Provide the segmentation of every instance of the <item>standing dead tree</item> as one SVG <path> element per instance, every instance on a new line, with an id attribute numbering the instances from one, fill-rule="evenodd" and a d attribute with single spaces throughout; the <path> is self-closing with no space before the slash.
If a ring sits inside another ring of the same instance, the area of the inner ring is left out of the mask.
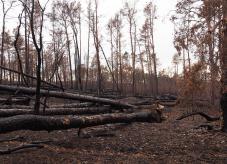
<path id="1" fill-rule="evenodd" d="M 13 4 L 16 1 L 10 1 L 10 4 L 8 8 L 6 8 L 5 0 L 1 0 L 2 4 L 2 12 L 3 16 L 2 21 L 2 32 L 1 47 L 1 58 L 0 56 L 1 62 L 0 61 L 1 66 L 4 66 L 4 50 L 5 34 L 5 24 L 6 16 L 10 9 L 12 8 Z M 3 71 L 4 70 L 0 69 L 0 83 L 2 82 L 3 76 Z"/>
<path id="2" fill-rule="evenodd" d="M 71 50 L 70 45 L 71 47 L 71 41 L 69 37 L 69 28 L 68 30 L 70 20 L 69 17 L 69 13 L 68 9 L 67 4 L 66 2 L 60 3 L 62 2 L 57 2 L 57 3 L 53 5 L 53 9 L 52 18 L 53 24 L 55 20 L 56 21 L 57 18 L 61 18 L 60 19 L 59 21 L 63 28 L 65 33 L 66 39 L 66 48 L 68 53 L 68 57 L 70 73 L 70 87 L 73 88 L 73 74 L 72 65 Z M 56 9 L 55 8 L 59 9 L 56 11 L 55 11 Z M 54 31 L 54 26 L 53 29 Z"/>
<path id="3" fill-rule="evenodd" d="M 28 6 L 26 6 L 26 11 L 28 12 L 30 21 L 31 32 L 33 43 L 35 47 L 37 54 L 37 59 L 36 76 L 37 80 L 36 81 L 36 96 L 34 110 L 37 115 L 39 113 L 40 105 L 40 100 L 41 96 L 40 96 L 41 78 L 41 72 L 42 58 L 43 44 L 43 40 L 42 36 L 43 30 L 44 12 L 45 12 L 46 6 L 49 0 L 46 3 L 44 7 L 42 7 L 39 1 L 32 0 L 31 3 L 31 8 Z M 35 25 L 34 15 L 37 10 L 40 11 L 41 17 L 40 21 L 39 34 L 38 33 L 39 40 L 37 37 L 35 30 L 34 23 Z M 38 7 L 39 8 L 34 8 L 37 6 L 36 3 L 38 3 Z M 24 4 L 22 1 L 23 5 L 25 5 L 27 4 Z"/>
<path id="4" fill-rule="evenodd" d="M 136 49 L 135 51 L 136 46 L 136 42 L 135 38 L 137 37 L 133 37 L 133 31 L 135 36 L 136 34 L 136 29 L 135 16 L 137 12 L 135 8 L 136 7 L 130 7 L 128 3 L 125 3 L 124 9 L 121 10 L 121 13 L 126 17 L 129 24 L 129 28 L 130 44 L 131 48 L 132 62 L 132 91 L 133 95 L 135 95 L 136 89 L 135 75 L 136 71 L 135 69 L 136 63 Z"/>
<path id="5" fill-rule="evenodd" d="M 154 90 L 154 94 L 155 98 L 157 96 L 159 91 L 158 90 L 158 83 L 157 66 L 157 59 L 155 51 L 154 40 L 154 20 L 156 16 L 155 13 L 156 15 L 156 6 L 151 2 L 145 6 L 144 11 L 146 18 L 146 22 L 149 33 L 149 41 L 148 39 L 149 47 L 149 53 L 151 48 L 152 51 L 151 56 L 152 56 L 154 69 L 155 80 L 153 81 L 155 81 Z"/>
<path id="6" fill-rule="evenodd" d="M 28 12 L 24 12 L 24 34 L 25 50 L 25 71 L 23 71 L 27 74 L 30 74 L 31 72 L 31 70 L 30 70 L 32 66 L 30 62 L 31 60 L 31 58 L 29 54 L 29 43 L 30 31 L 27 29 L 29 28 L 28 25 L 28 17 L 27 13 Z M 24 2 L 26 5 L 24 5 L 23 4 L 24 11 L 26 11 L 26 6 L 27 4 L 28 6 L 29 1 L 28 0 L 24 0 Z M 28 84 L 30 84 L 30 79 L 28 78 L 26 79 Z"/>
<path id="7" fill-rule="evenodd" d="M 19 76 L 21 73 L 22 77 L 22 78 L 26 86 L 28 86 L 28 83 L 24 75 L 23 70 L 22 63 L 20 55 L 18 48 L 18 40 L 20 36 L 20 30 L 22 22 L 21 22 L 23 11 L 24 13 L 24 9 L 21 14 L 18 16 L 19 22 L 19 24 L 17 30 L 15 39 L 14 44 L 15 49 L 16 51 L 18 62 L 19 67 L 20 71 L 20 72 Z"/>
<path id="8" fill-rule="evenodd" d="M 224 34 L 222 46 L 223 46 L 221 62 L 222 70 L 222 94 L 221 103 L 221 107 L 223 111 L 223 118 L 224 120 L 223 131 L 227 132 L 227 1 L 225 0 L 223 2 L 223 30 Z"/>
<path id="9" fill-rule="evenodd" d="M 88 83 L 89 71 L 89 67 L 90 51 L 90 44 L 91 28 L 91 0 L 89 0 L 89 2 L 87 7 L 87 11 L 88 27 L 88 32 L 87 45 L 87 49 L 86 64 L 86 73 L 85 86 L 85 90 L 89 89 L 88 88 Z"/>
<path id="10" fill-rule="evenodd" d="M 110 69 L 110 71 L 115 73 L 115 75 L 111 73 L 112 77 L 112 85 L 113 91 L 115 88 L 115 84 L 116 86 L 117 91 L 120 91 L 122 94 L 123 88 L 123 74 L 122 59 L 121 46 L 122 48 L 121 42 L 122 34 L 121 29 L 122 31 L 122 24 L 121 13 L 117 13 L 113 19 L 111 18 L 108 24 L 108 28 L 110 35 L 111 56 L 111 61 L 112 69 Z M 120 87 L 119 86 L 119 74 L 120 76 Z"/>
<path id="11" fill-rule="evenodd" d="M 110 47 L 111 51 L 111 70 L 113 73 L 114 69 L 114 52 L 113 37 L 113 20 L 112 17 L 109 21 L 108 25 L 107 23 L 107 28 L 109 32 L 110 36 L 110 45 L 111 49 Z M 114 80 L 115 82 L 115 78 L 113 75 L 112 77 L 112 89 L 115 90 L 115 85 Z M 119 83 L 115 84 L 118 85 L 118 84 Z"/>
<path id="12" fill-rule="evenodd" d="M 64 4 L 65 6 L 65 10 L 67 10 L 67 12 L 66 13 L 69 18 L 69 20 L 73 34 L 73 38 L 75 50 L 74 58 L 75 70 L 75 80 L 76 90 L 77 88 L 80 92 L 82 90 L 82 86 L 81 71 L 81 55 L 80 44 L 79 37 L 78 37 L 80 33 L 80 23 L 77 23 L 81 21 L 80 20 L 81 4 L 78 2 L 71 2 L 70 4 L 66 3 Z M 79 28 L 78 26 L 79 24 Z"/>
<path id="13" fill-rule="evenodd" d="M 102 88 L 101 89 L 102 80 L 100 59 L 100 41 L 99 37 L 98 22 L 98 4 L 97 0 L 95 0 L 95 9 L 96 10 L 92 11 L 91 22 L 92 20 L 92 25 L 91 29 L 93 36 L 94 42 L 96 53 L 96 57 L 97 73 L 97 94 L 100 95 Z"/>

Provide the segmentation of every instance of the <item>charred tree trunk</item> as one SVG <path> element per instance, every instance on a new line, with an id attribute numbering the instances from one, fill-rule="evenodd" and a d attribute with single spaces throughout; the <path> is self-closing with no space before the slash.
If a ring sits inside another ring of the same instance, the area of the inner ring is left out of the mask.
<path id="1" fill-rule="evenodd" d="M 221 119 L 220 117 L 212 117 L 202 112 L 193 112 L 195 113 L 191 113 L 183 115 L 177 118 L 176 120 L 181 120 L 191 116 L 199 115 L 204 118 L 208 121 L 213 122 L 213 121 L 217 121 Z"/>
<path id="2" fill-rule="evenodd" d="M 2 31 L 1 46 L 1 54 L 0 61 L 0 65 L 2 66 L 6 65 L 4 63 L 4 50 L 5 34 L 5 28 L 6 16 L 10 9 L 11 9 L 14 2 L 15 1 L 10 2 L 10 5 L 7 9 L 5 6 L 5 1 L 3 0 L 1 0 L 2 6 L 2 17 L 3 15 L 2 22 Z M 0 83 L 2 83 L 3 77 L 3 70 L 0 70 Z M 4 75 L 5 77 L 5 73 L 4 71 Z"/>
<path id="3" fill-rule="evenodd" d="M 109 99 L 102 98 L 85 95 L 68 93 L 64 92 L 53 91 L 41 90 L 40 91 L 40 95 L 42 96 L 46 96 L 60 98 L 76 100 L 82 101 L 93 102 L 102 104 L 106 104 L 117 107 L 124 108 L 135 108 L 135 106 L 126 103 L 120 102 L 122 101 L 117 101 Z M 19 87 L 12 86 L 0 85 L 0 90 L 3 90 L 13 92 L 19 91 L 20 93 L 29 94 L 35 94 L 36 92 L 35 88 L 31 88 Z"/>
<path id="4" fill-rule="evenodd" d="M 88 32 L 87 45 L 87 49 L 86 64 L 86 73 L 85 86 L 85 90 L 89 89 L 88 88 L 88 82 L 89 70 L 89 66 L 90 50 L 90 43 L 91 27 L 91 1 L 89 0 L 88 9 L 87 8 L 88 12 Z"/>
<path id="5" fill-rule="evenodd" d="M 142 122 L 159 123 L 161 122 L 161 115 L 156 112 L 139 112 L 141 113 L 123 114 L 122 113 L 116 114 L 108 114 L 92 116 L 76 117 L 50 117 L 46 116 L 30 115 L 23 115 L 11 117 L 0 119 L 0 133 L 4 133 L 19 130 L 31 130 L 35 131 L 46 130 L 46 131 L 61 130 L 75 128 L 82 128 L 101 125 L 107 124 L 122 123 Z"/>
<path id="6" fill-rule="evenodd" d="M 95 104 L 92 103 L 88 103 L 84 102 L 86 103 L 75 103 L 60 105 L 52 105 L 51 108 L 78 108 L 89 107 Z"/>
<path id="7" fill-rule="evenodd" d="M 101 70 L 100 57 L 99 45 L 100 45 L 99 35 L 98 28 L 98 4 L 97 0 L 95 0 L 95 11 L 93 23 L 93 34 L 95 46 L 96 53 L 96 57 L 97 71 L 97 94 L 99 95 L 101 94 L 102 86 Z"/>
<path id="8" fill-rule="evenodd" d="M 66 20 L 64 20 L 64 24 L 65 32 L 67 43 L 67 48 L 69 61 L 70 75 L 70 87 L 73 88 L 73 76 L 72 65 L 71 56 L 70 45 L 70 41 L 68 31 L 67 24 Z"/>
<path id="9" fill-rule="evenodd" d="M 54 115 L 76 115 L 93 114 L 98 114 L 111 113 L 112 111 L 107 105 L 106 107 L 102 107 L 84 108 L 46 108 L 46 110 L 44 111 L 40 111 L 39 115 L 45 115 L 49 116 Z M 23 115 L 34 114 L 34 111 L 31 109 L 0 109 L 0 117 L 9 117 L 19 115 Z"/>
<path id="10" fill-rule="evenodd" d="M 225 1 L 227 0 L 223 1 L 223 29 L 224 35 L 223 42 L 222 47 L 223 45 L 222 60 L 221 58 L 222 66 L 222 94 L 221 103 L 221 107 L 223 111 L 223 121 L 224 119 L 223 131 L 227 132 L 227 1 Z"/>
<path id="11" fill-rule="evenodd" d="M 86 108 L 91 107 L 95 104 L 93 103 L 85 102 L 87 103 L 74 103 L 70 104 L 58 105 L 52 105 L 48 107 L 50 108 Z M 2 105 L 1 104 L 0 109 L 32 109 L 32 106 L 18 105 L 13 105 L 15 104 L 11 105 L 12 104 L 8 105 Z"/>
<path id="12" fill-rule="evenodd" d="M 135 53 L 133 43 L 132 28 L 132 19 L 130 22 L 130 38 L 131 48 L 132 62 L 132 94 L 135 95 Z"/>
<path id="13" fill-rule="evenodd" d="M 23 76 L 24 76 L 31 79 L 37 80 L 37 78 L 27 74 L 19 72 L 19 71 L 14 70 L 4 67 L 0 65 L 0 69 L 1 69 L 11 72 L 18 74 L 23 74 Z M 61 89 L 63 88 L 59 86 L 48 82 L 43 80 L 41 80 L 42 83 L 52 87 Z"/>
<path id="14" fill-rule="evenodd" d="M 5 31 L 5 15 L 3 15 L 3 20 L 2 31 L 2 35 L 1 50 L 1 62 L 0 63 L 2 67 L 4 63 L 4 61 L 3 63 L 4 57 L 4 45 Z M 1 68 L 0 73 L 0 83 L 2 83 L 3 77 L 3 71 Z"/>
<path id="15" fill-rule="evenodd" d="M 23 72 L 23 68 L 21 59 L 20 54 L 18 48 L 18 40 L 20 36 L 20 30 L 22 22 L 21 22 L 23 10 L 22 12 L 19 16 L 18 18 L 19 20 L 19 24 L 18 26 L 16 35 L 14 43 L 14 49 L 15 47 L 18 62 L 19 70 L 20 70 L 20 74 L 17 74 L 19 75 L 21 74 L 22 75 L 22 79 L 23 79 L 25 85 L 28 86 L 29 86 L 27 80 L 26 80 Z"/>
<path id="16" fill-rule="evenodd" d="M 42 32 L 43 22 L 44 10 L 42 10 L 42 17 L 40 30 L 39 37 L 39 46 L 36 38 L 34 24 L 35 5 L 35 1 L 33 0 L 32 0 L 32 6 L 30 20 L 31 31 L 33 42 L 37 52 L 37 61 L 36 74 L 37 78 L 36 83 L 36 97 L 34 109 L 35 113 L 39 113 L 40 106 L 40 102 L 41 94 L 40 96 L 41 79 L 41 72 L 42 52 L 43 47 L 42 38 Z"/>
<path id="17" fill-rule="evenodd" d="M 24 6 L 23 4 L 25 12 L 24 15 L 24 34 L 25 50 L 25 72 L 26 74 L 30 74 L 30 70 L 29 67 L 30 69 L 29 57 L 30 59 L 29 54 L 29 40 L 28 31 L 27 18 L 28 18 L 26 10 L 27 4 L 28 3 L 27 0 L 25 0 L 24 4 L 25 2 Z M 27 76 L 26 80 L 28 84 L 30 84 L 30 80 Z"/>
<path id="18" fill-rule="evenodd" d="M 32 109 L 33 107 L 32 106 L 20 105 L 2 105 L 1 104 L 0 109 L 6 109 L 4 110 L 11 109 Z"/>
<path id="19" fill-rule="evenodd" d="M 30 101 L 30 98 L 24 97 L 22 98 L 15 98 L 1 99 L 0 97 L 0 104 L 3 105 L 1 104 L 8 105 L 14 105 L 12 104 L 19 105 L 29 105 Z"/>

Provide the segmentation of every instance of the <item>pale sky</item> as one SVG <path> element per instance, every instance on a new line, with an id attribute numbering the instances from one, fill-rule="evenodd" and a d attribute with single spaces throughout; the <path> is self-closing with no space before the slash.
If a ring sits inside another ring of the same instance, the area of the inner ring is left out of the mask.
<path id="1" fill-rule="evenodd" d="M 159 70 L 172 68 L 172 57 L 176 51 L 174 48 L 173 43 L 174 26 L 169 19 L 175 7 L 177 0 L 151 0 L 157 7 L 157 18 L 155 22 L 154 34 L 155 46 L 155 50 L 157 54 L 157 57 L 159 61 Z M 101 30 L 101 34 L 103 38 L 103 42 L 105 49 L 106 53 L 109 54 L 108 49 L 108 44 L 105 40 L 109 39 L 108 33 L 106 29 L 107 24 L 109 19 L 114 16 L 116 12 L 123 8 L 125 2 L 133 3 L 136 2 L 136 7 L 138 12 L 137 17 L 137 21 L 138 27 L 142 26 L 143 22 L 143 8 L 147 2 L 150 2 L 150 0 L 99 0 L 99 6 L 100 24 L 99 26 Z M 12 30 L 12 26 L 16 27 L 15 21 L 17 23 L 17 16 L 20 11 L 16 10 L 19 7 L 16 7 L 10 11 L 7 17 L 10 18 L 7 22 L 6 26 Z M 86 53 L 86 42 L 87 26 L 85 21 L 83 27 L 82 25 L 82 30 L 84 41 L 82 53 Z M 86 14 L 86 6 L 88 0 L 79 0 L 82 4 L 83 10 Z M 123 45 L 126 47 L 129 43 L 125 38 Z M 0 25 L 2 25 L 2 12 L 0 15 Z M 52 0 L 50 0 L 48 6 L 51 7 Z M 40 0 L 43 4 L 47 0 Z M 45 37 L 44 40 L 48 40 Z M 128 35 L 127 33 L 123 35 Z M 8 0 L 5 1 L 8 2 Z"/>
<path id="2" fill-rule="evenodd" d="M 154 35 L 155 47 L 157 55 L 157 57 L 159 60 L 159 70 L 164 69 L 162 68 L 167 69 L 171 67 L 172 67 L 172 57 L 176 51 L 173 45 L 174 26 L 170 19 L 171 14 L 173 14 L 173 11 L 177 2 L 177 0 L 154 0 L 152 1 L 157 7 L 157 15 L 158 19 L 155 22 Z M 133 0 L 104 0 L 100 0 L 100 7 L 99 5 L 100 10 L 99 13 L 104 17 L 103 19 L 107 18 L 106 22 L 108 22 L 108 19 L 121 9 L 126 1 L 129 2 L 133 3 L 135 1 Z M 149 0 L 135 0 L 136 2 L 136 7 L 138 11 L 137 21 L 140 27 L 143 23 L 143 13 L 143 9 L 146 3 L 151 1 Z"/>

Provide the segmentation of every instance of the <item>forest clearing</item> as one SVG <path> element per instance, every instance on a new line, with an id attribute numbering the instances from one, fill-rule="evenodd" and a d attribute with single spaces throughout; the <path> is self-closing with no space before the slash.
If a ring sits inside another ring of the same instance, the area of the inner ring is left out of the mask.
<path id="1" fill-rule="evenodd" d="M 89 0 L 85 1 L 63 0 L 1 0 L 0 29 L 1 33 L 0 44 L 0 163 L 227 163 L 227 0 L 174 0 L 170 2 L 153 0 L 130 0 L 111 2 L 104 0 Z"/>

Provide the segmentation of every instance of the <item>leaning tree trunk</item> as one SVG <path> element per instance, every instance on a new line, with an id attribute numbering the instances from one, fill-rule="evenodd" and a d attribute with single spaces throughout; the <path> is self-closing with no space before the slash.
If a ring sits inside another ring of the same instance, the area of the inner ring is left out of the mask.
<path id="1" fill-rule="evenodd" d="M 38 80 L 37 79 L 37 78 L 28 74 L 24 73 L 22 73 L 18 71 L 8 68 L 5 67 L 0 65 L 0 69 L 2 69 L 8 71 L 9 73 L 13 73 L 24 76 L 28 79 Z M 42 82 L 44 86 L 44 84 L 50 86 L 54 88 L 57 88 L 62 90 L 62 87 L 46 81 L 42 80 L 41 79 L 41 84 Z M 28 81 L 27 79 L 26 81 Z"/>
<path id="2" fill-rule="evenodd" d="M 222 64 L 222 94 L 221 103 L 221 107 L 223 111 L 223 118 L 224 122 L 223 127 L 223 131 L 227 132 L 227 1 L 225 0 L 223 2 L 223 15 L 224 19 L 223 24 L 223 29 L 224 35 L 223 42 L 222 47 L 223 45 L 222 60 L 221 58 Z"/>
<path id="3" fill-rule="evenodd" d="M 94 126 L 107 124 L 122 123 L 143 122 L 153 122 L 160 123 L 161 121 L 161 115 L 156 112 L 142 112 L 138 113 L 126 114 L 119 113 L 121 114 L 108 114 L 91 116 L 77 117 L 70 116 L 66 117 L 50 117 L 46 116 L 30 115 L 22 115 L 11 117 L 0 119 L 0 133 L 4 133 L 19 130 L 31 130 L 35 131 L 46 130 L 46 131 L 61 130 L 75 128 L 82 128 Z"/>

